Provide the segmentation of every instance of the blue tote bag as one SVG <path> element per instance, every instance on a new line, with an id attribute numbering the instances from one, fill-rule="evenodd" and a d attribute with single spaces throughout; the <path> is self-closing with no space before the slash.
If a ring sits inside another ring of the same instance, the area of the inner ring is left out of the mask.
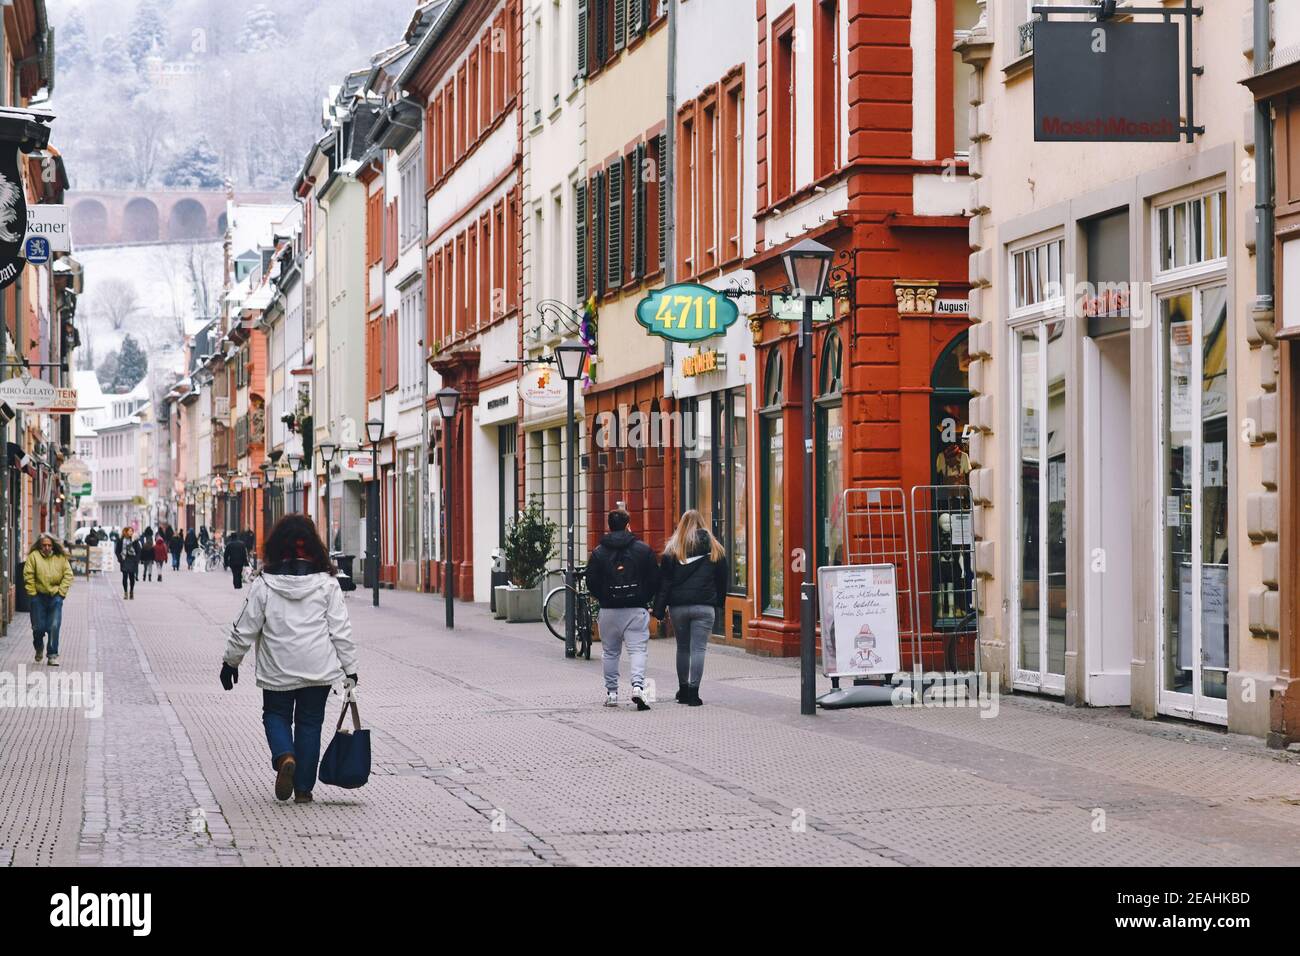
<path id="1" fill-rule="evenodd" d="M 334 736 L 321 759 L 318 776 L 322 783 L 348 789 L 359 788 L 367 783 L 371 766 L 371 744 L 369 731 L 361 728 L 358 709 L 354 697 L 349 693 L 339 719 Z M 343 723 L 350 709 L 352 716 L 352 730 L 343 729 Z"/>

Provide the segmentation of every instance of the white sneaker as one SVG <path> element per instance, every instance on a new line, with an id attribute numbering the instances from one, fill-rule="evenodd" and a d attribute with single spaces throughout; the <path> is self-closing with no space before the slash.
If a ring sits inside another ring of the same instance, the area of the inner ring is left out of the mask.
<path id="1" fill-rule="evenodd" d="M 51 667 L 59 667 L 58 655 L 50 655 L 47 661 L 47 665 Z"/>
<path id="2" fill-rule="evenodd" d="M 604 706 L 609 707 L 617 707 L 619 702 L 617 691 L 607 691 L 607 694 Z"/>
<path id="3" fill-rule="evenodd" d="M 632 701 L 640 712 L 651 708 L 647 702 L 647 696 L 643 687 L 639 685 L 634 685 L 632 691 Z"/>

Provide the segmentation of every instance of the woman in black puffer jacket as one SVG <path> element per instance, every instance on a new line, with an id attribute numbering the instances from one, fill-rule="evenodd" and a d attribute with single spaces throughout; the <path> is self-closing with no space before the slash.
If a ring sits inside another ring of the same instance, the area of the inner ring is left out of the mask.
<path id="1" fill-rule="evenodd" d="M 674 533 L 666 544 L 661 567 L 661 584 L 654 608 L 654 615 L 662 622 L 666 608 L 671 617 L 677 644 L 676 662 L 679 681 L 678 702 L 694 706 L 702 704 L 699 691 L 707 645 L 715 624 L 716 609 L 725 603 L 728 575 L 728 566 L 723 547 L 708 530 L 699 512 L 693 509 L 683 514 Z"/>

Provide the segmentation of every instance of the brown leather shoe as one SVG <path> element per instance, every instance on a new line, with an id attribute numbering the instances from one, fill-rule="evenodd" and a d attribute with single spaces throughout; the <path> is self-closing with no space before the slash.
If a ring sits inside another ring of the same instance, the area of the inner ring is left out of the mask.
<path id="1" fill-rule="evenodd" d="M 313 802 L 313 796 L 311 791 L 303 792 L 294 790 L 294 804 L 303 804 Z"/>
<path id="2" fill-rule="evenodd" d="M 293 779 L 296 768 L 296 761 L 292 755 L 286 754 L 281 757 L 277 770 L 277 775 L 275 783 L 275 795 L 278 800 L 286 802 L 293 793 Z"/>

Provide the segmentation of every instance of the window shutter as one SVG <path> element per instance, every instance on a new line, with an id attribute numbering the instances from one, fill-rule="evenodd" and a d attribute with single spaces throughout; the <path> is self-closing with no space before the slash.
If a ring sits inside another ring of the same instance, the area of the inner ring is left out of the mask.
<path id="1" fill-rule="evenodd" d="M 590 263 L 595 294 L 602 297 L 606 290 L 605 271 L 602 267 L 606 245 L 606 230 L 605 223 L 606 211 L 605 174 L 599 171 L 594 178 L 594 184 L 592 218 L 593 237 L 592 254 Z"/>
<path id="2" fill-rule="evenodd" d="M 634 33 L 638 35 L 644 35 L 647 27 L 649 0 L 627 0 L 629 8 L 629 33 Z"/>
<path id="3" fill-rule="evenodd" d="M 615 51 L 621 50 L 625 46 L 627 33 L 627 5 L 626 0 L 614 0 L 613 18 L 614 46 Z"/>
<path id="4" fill-rule="evenodd" d="M 608 168 L 609 218 L 608 262 L 608 284 L 611 289 L 617 289 L 623 283 L 623 225 L 624 197 L 623 164 L 620 160 Z"/>
<path id="5" fill-rule="evenodd" d="M 646 199 L 644 171 L 646 148 L 646 143 L 641 143 L 636 146 L 633 156 L 633 200 L 632 237 L 633 279 L 639 279 L 645 274 L 646 206 Z"/>
<path id="6" fill-rule="evenodd" d="M 587 213 L 587 187 L 585 182 L 578 182 L 575 188 L 576 243 L 577 301 L 584 304 L 588 296 L 587 260 L 588 254 L 587 240 L 588 236 Z"/>
<path id="7" fill-rule="evenodd" d="M 658 192 L 659 217 L 658 254 L 658 264 L 661 269 L 666 265 L 667 257 L 667 222 L 670 197 L 664 187 L 668 171 L 667 136 L 661 133 L 658 139 L 658 155 L 656 175 L 656 180 L 659 187 Z"/>
<path id="8" fill-rule="evenodd" d="M 592 26 L 594 33 L 594 65 L 596 69 L 602 67 L 607 57 L 606 46 L 606 31 L 607 5 L 611 0 L 593 0 L 594 6 L 594 14 Z"/>
<path id="9" fill-rule="evenodd" d="M 577 0 L 577 77 L 586 77 L 588 70 L 588 0 Z M 585 186 L 581 189 L 585 194 Z"/>

